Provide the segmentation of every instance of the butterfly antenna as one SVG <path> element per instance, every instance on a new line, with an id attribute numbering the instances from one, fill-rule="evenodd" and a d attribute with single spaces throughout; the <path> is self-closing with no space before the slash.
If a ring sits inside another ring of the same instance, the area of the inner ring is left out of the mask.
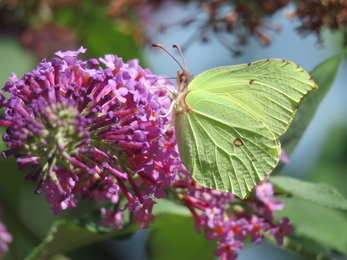
<path id="1" fill-rule="evenodd" d="M 185 70 L 188 71 L 187 65 L 183 54 L 181 49 L 180 46 L 176 45 L 173 45 L 173 47 L 177 49 L 179 52 L 184 64 Z"/>
<path id="2" fill-rule="evenodd" d="M 178 60 L 169 52 L 166 48 L 159 44 L 152 44 L 153 47 L 158 47 L 165 51 L 168 54 L 173 58 L 180 67 L 183 71 L 184 70 L 182 66 Z M 179 52 L 180 51 L 182 57 L 182 53 L 179 47 L 177 46 L 176 48 L 178 47 Z M 186 68 L 186 64 L 184 58 L 183 59 L 184 63 L 184 64 Z M 174 46 L 176 46 L 175 44 Z"/>

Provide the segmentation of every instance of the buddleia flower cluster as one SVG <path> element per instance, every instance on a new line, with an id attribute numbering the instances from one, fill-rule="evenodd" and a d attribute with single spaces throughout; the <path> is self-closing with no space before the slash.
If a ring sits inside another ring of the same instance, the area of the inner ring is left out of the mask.
<path id="1" fill-rule="evenodd" d="M 289 235 L 293 229 L 286 218 L 281 219 L 278 224 L 274 222 L 274 211 L 284 208 L 282 202 L 274 197 L 273 185 L 265 181 L 256 187 L 256 192 L 247 199 L 242 201 L 231 194 L 202 187 L 193 180 L 182 164 L 179 156 L 171 117 L 169 112 L 171 101 L 167 88 L 175 88 L 172 81 L 162 76 L 153 75 L 150 70 L 141 68 L 137 60 L 132 60 L 126 63 L 120 58 L 114 55 L 106 55 L 102 58 L 83 61 L 77 58 L 78 54 L 83 53 L 87 50 L 82 47 L 78 51 L 56 52 L 57 57 L 49 61 L 43 60 L 32 72 L 26 73 L 20 80 L 13 74 L 0 93 L 0 106 L 6 108 L 0 126 L 7 128 L 3 138 L 9 149 L 1 153 L 4 158 L 14 156 L 19 169 L 26 172 L 25 178 L 37 182 L 36 194 L 44 193 L 53 213 L 57 214 L 62 210 L 78 206 L 78 200 L 82 199 L 103 202 L 108 201 L 111 206 L 101 208 L 102 218 L 99 224 L 119 230 L 128 222 L 138 223 L 141 228 L 147 228 L 155 219 L 152 210 L 157 200 L 166 198 L 167 193 L 172 193 L 177 202 L 189 209 L 195 221 L 197 233 L 203 231 L 207 240 L 212 241 L 216 240 L 218 244 L 214 254 L 222 259 L 235 259 L 237 255 L 236 251 L 243 247 L 243 241 L 250 237 L 254 243 L 261 243 L 265 231 L 275 237 L 280 245 L 284 235 Z M 132 214 L 123 214 L 128 211 Z"/>

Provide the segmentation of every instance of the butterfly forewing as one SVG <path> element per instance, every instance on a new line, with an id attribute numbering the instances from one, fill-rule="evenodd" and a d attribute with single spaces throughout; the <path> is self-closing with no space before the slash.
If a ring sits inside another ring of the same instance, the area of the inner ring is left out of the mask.
<path id="1" fill-rule="evenodd" d="M 188 90 L 203 90 L 213 95 L 218 96 L 242 107 L 260 120 L 278 137 L 284 133 L 288 127 L 303 97 L 311 90 L 317 87 L 306 71 L 294 63 L 282 60 L 265 60 L 236 66 L 222 67 L 209 70 L 197 76 L 188 86 Z"/>

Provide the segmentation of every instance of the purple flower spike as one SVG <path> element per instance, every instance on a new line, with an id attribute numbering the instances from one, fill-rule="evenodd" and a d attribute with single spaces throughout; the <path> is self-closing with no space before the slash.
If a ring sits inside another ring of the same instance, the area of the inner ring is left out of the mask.
<path id="1" fill-rule="evenodd" d="M 138 66 L 138 62 L 123 63 L 122 59 L 114 55 L 107 55 L 99 60 L 109 68 L 96 67 L 100 64 L 96 59 L 81 61 L 76 56 L 87 51 L 82 46 L 78 51 L 56 52 L 60 58 L 55 58 L 50 62 L 44 60 L 30 73 L 26 73 L 20 81 L 15 75 L 11 75 L 12 82 L 8 82 L 0 93 L 2 98 L 1 106 L 6 108 L 4 119 L 0 121 L 0 126 L 7 127 L 7 132 L 3 137 L 9 149 L 2 153 L 3 157 L 14 155 L 21 171 L 31 166 L 34 170 L 26 176 L 38 183 L 35 193 L 39 194 L 43 189 L 54 213 L 58 214 L 59 210 L 77 206 L 76 195 L 88 199 L 95 198 L 100 201 L 111 198 L 118 208 L 117 193 L 122 192 L 130 202 L 137 200 L 139 204 L 134 212 L 134 219 L 144 225 L 152 220 L 150 203 L 137 187 L 137 181 L 142 180 L 147 187 L 146 191 L 151 193 L 156 186 L 156 194 L 164 198 L 165 192 L 161 191 L 164 187 L 156 184 L 167 180 L 164 168 L 165 161 L 155 158 L 160 151 L 164 149 L 177 155 L 174 142 L 167 150 L 167 144 L 173 141 L 167 140 L 163 133 L 164 126 L 170 121 L 168 117 L 160 117 L 167 109 L 170 103 L 167 94 L 160 96 L 154 93 L 163 91 L 154 88 L 164 84 L 172 87 L 172 82 L 160 79 Z M 136 194 L 131 194 L 128 187 L 127 177 L 139 172 L 130 183 Z M 4 96 L 5 91 L 11 95 L 7 101 Z M 114 222 L 116 227 L 120 227 L 118 222 Z M 121 215 L 116 214 L 115 220 Z M 164 163 L 159 167 L 159 161 Z"/>

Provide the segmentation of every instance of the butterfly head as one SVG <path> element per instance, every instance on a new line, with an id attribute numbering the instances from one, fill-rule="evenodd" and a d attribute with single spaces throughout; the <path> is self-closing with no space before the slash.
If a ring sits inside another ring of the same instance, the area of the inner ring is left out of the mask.
<path id="1" fill-rule="evenodd" d="M 187 87 L 193 78 L 194 77 L 190 74 L 189 74 L 187 70 L 183 69 L 182 71 L 177 71 L 176 82 L 179 87 L 179 92 L 184 92 L 187 88 Z"/>
<path id="2" fill-rule="evenodd" d="M 177 71 L 176 82 L 179 88 L 178 91 L 170 91 L 174 100 L 177 101 L 174 103 L 178 106 L 176 106 L 176 110 L 180 111 L 183 110 L 188 111 L 189 109 L 187 105 L 185 103 L 185 97 L 188 93 L 187 88 L 190 82 L 192 81 L 193 77 L 192 75 L 188 73 L 186 62 L 183 55 L 181 48 L 177 45 L 173 45 L 173 47 L 177 49 L 179 52 L 184 64 L 184 68 L 181 64 L 165 47 L 159 44 L 152 44 L 153 47 L 159 47 L 172 57 L 180 67 L 182 71 Z"/>
<path id="3" fill-rule="evenodd" d="M 183 55 L 181 48 L 177 45 L 173 45 L 173 47 L 177 49 L 179 52 L 184 64 L 184 68 L 181 64 L 165 47 L 159 44 L 152 44 L 153 47 L 158 47 L 160 48 L 170 55 L 176 62 L 180 67 L 182 71 L 177 71 L 176 82 L 179 87 L 179 91 L 181 92 L 185 90 L 187 87 L 189 83 L 193 78 L 193 76 L 192 75 L 188 73 L 186 62 Z"/>

